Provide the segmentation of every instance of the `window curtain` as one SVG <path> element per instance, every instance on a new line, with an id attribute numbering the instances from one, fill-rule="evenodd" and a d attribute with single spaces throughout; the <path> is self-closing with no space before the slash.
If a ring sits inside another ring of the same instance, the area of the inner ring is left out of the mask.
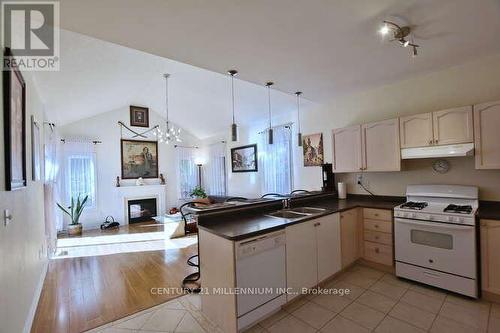
<path id="1" fill-rule="evenodd" d="M 179 199 L 189 199 L 192 191 L 197 185 L 198 176 L 197 173 L 197 167 L 195 162 L 195 158 L 196 148 L 182 147 L 177 147 L 177 173 L 179 181 Z"/>
<path id="2" fill-rule="evenodd" d="M 85 140 L 66 140 L 63 145 L 64 163 L 64 204 L 69 205 L 72 197 L 76 199 L 79 195 L 82 200 L 87 195 L 89 196 L 87 202 L 85 211 L 97 208 L 96 188 L 97 184 L 96 165 L 96 145 L 89 141 Z"/>
<path id="3" fill-rule="evenodd" d="M 220 196 L 226 196 L 227 191 L 226 178 L 226 143 L 219 143 L 208 146 L 208 160 L 205 171 L 207 192 L 209 195 Z"/>
<path id="4" fill-rule="evenodd" d="M 55 253 L 57 245 L 57 232 L 63 230 L 63 219 L 61 214 L 59 214 L 56 203 L 61 201 L 60 196 L 60 167 L 61 163 L 60 138 L 55 128 L 45 131 L 44 160 L 44 207 L 45 231 L 48 247 L 48 253 L 50 257 Z"/>
<path id="5" fill-rule="evenodd" d="M 260 165 L 260 169 L 262 172 L 262 183 L 261 185 L 263 194 L 268 193 L 272 193 L 287 194 L 291 192 L 292 188 L 292 144 L 291 127 L 287 125 L 273 128 L 274 145 L 268 144 L 268 129 L 260 134 L 260 145 L 258 153 Z"/>

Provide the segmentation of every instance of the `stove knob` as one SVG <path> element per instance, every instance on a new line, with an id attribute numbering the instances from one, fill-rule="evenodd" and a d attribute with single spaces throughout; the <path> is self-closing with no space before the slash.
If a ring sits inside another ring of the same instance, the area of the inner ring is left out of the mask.
<path id="1" fill-rule="evenodd" d="M 411 213 L 411 218 L 416 218 L 416 213 Z"/>
<path id="2" fill-rule="evenodd" d="M 452 217 L 451 216 L 447 216 L 446 219 L 448 222 L 452 222 Z"/>
<path id="3" fill-rule="evenodd" d="M 430 215 L 429 216 L 429 220 L 434 220 L 434 216 Z"/>

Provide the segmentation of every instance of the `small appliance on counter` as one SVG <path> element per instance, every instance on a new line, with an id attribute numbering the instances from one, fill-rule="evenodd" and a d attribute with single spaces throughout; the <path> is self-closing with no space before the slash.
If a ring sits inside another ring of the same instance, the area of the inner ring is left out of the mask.
<path id="1" fill-rule="evenodd" d="M 333 172 L 332 164 L 330 163 L 326 163 L 322 165 L 322 191 L 327 192 L 331 192 L 335 191 L 335 176 Z"/>
<path id="2" fill-rule="evenodd" d="M 478 207 L 478 188 L 473 186 L 443 185 L 409 185 L 406 192 L 407 202 L 394 208 L 394 216 L 396 275 L 405 278 L 448 290 L 474 298 L 479 298 L 477 252 L 476 212 Z"/>

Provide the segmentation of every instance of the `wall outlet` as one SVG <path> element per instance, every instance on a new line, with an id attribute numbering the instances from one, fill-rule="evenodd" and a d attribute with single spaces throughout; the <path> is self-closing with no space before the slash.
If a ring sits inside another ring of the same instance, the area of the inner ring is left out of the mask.
<path id="1" fill-rule="evenodd" d="M 363 183 L 363 174 L 356 174 L 356 184 L 359 184 L 359 182 Z"/>

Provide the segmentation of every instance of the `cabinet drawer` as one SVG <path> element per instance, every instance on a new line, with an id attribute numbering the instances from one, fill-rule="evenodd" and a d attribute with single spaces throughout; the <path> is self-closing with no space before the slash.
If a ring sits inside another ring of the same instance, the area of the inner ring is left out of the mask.
<path id="1" fill-rule="evenodd" d="M 366 219 L 372 219 L 386 221 L 391 222 L 392 220 L 392 211 L 388 210 L 378 209 L 364 208 L 363 211 L 363 217 Z"/>
<path id="2" fill-rule="evenodd" d="M 364 219 L 364 230 L 378 231 L 379 232 L 392 233 L 392 223 L 378 220 L 366 219 Z"/>
<path id="3" fill-rule="evenodd" d="M 365 240 L 364 245 L 364 259 L 385 265 L 392 266 L 393 262 L 393 257 L 392 246 L 379 244 L 370 242 Z"/>
<path id="4" fill-rule="evenodd" d="M 392 245 L 392 234 L 388 233 L 373 231 L 369 230 L 365 230 L 364 233 L 364 239 L 365 241 L 369 241 L 374 243 L 378 243 L 388 245 Z"/>

